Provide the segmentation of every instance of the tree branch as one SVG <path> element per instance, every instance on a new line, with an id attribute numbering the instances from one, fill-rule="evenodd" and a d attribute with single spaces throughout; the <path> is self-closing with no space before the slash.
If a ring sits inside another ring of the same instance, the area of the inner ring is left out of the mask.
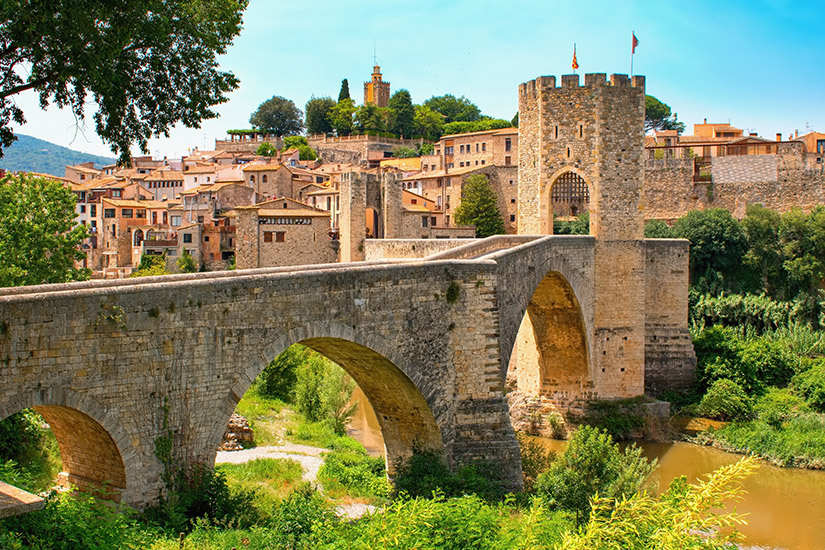
<path id="1" fill-rule="evenodd" d="M 42 85 L 47 83 L 50 79 L 45 77 L 17 86 L 13 87 L 7 90 L 0 91 L 0 99 L 5 99 L 5 98 L 30 89 L 35 88 Z"/>

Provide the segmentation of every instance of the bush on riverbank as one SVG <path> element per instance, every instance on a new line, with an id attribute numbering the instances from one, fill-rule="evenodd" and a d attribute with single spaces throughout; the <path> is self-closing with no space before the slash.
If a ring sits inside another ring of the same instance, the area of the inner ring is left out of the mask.
<path id="1" fill-rule="evenodd" d="M 345 496 L 367 498 L 376 503 L 386 500 L 392 489 L 386 477 L 385 461 L 383 457 L 371 457 L 364 451 L 339 451 L 324 454 L 324 462 L 318 473 L 318 478 L 329 497 L 337 499 Z"/>

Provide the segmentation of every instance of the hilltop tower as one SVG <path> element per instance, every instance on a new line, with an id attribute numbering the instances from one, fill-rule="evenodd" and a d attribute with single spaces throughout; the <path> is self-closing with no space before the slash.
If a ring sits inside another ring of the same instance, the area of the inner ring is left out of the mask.
<path id="1" fill-rule="evenodd" d="M 387 107 L 390 96 L 390 83 L 383 81 L 379 66 L 376 64 L 373 69 L 373 73 L 370 81 L 364 83 L 364 104 L 373 104 L 381 108 Z"/>

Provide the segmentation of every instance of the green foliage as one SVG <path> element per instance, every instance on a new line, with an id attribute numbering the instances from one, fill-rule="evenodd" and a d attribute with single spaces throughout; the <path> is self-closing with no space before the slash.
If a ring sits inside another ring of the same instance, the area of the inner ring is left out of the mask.
<path id="1" fill-rule="evenodd" d="M 278 154 L 278 149 L 272 144 L 268 142 L 264 142 L 258 147 L 256 151 L 256 155 L 261 156 L 268 157 L 272 157 Z"/>
<path id="2" fill-rule="evenodd" d="M 461 202 L 454 214 L 454 220 L 457 225 L 473 225 L 476 229 L 476 237 L 481 238 L 504 233 L 504 225 L 497 202 L 497 198 L 489 183 L 488 176 L 481 174 L 472 174 L 465 179 Z"/>
<path id="3" fill-rule="evenodd" d="M 603 430 L 616 440 L 626 440 L 643 429 L 645 422 L 640 407 L 642 401 L 638 399 L 628 399 L 624 400 L 598 400 L 589 402 L 586 412 L 580 421 L 599 430 Z"/>
<path id="4" fill-rule="evenodd" d="M 781 342 L 763 338 L 743 339 L 732 329 L 719 326 L 714 326 L 703 331 L 694 338 L 694 347 L 697 357 L 697 377 L 701 388 L 707 388 L 717 380 L 728 379 L 739 385 L 749 395 L 760 395 L 770 386 L 787 386 L 799 365 L 799 360 L 787 351 Z"/>
<path id="5" fill-rule="evenodd" d="M 519 126 L 519 112 L 516 112 L 514 116 L 511 121 L 511 126 L 514 127 L 518 128 Z"/>
<path id="6" fill-rule="evenodd" d="M 444 120 L 444 116 L 437 112 L 425 106 L 417 105 L 415 108 L 414 121 L 415 127 L 414 134 L 419 135 L 428 140 L 434 141 L 439 139 L 443 133 Z"/>
<path id="7" fill-rule="evenodd" d="M 645 131 L 664 130 L 676 130 L 680 135 L 685 129 L 685 124 L 678 121 L 678 117 L 675 113 L 671 113 L 670 107 L 653 96 L 645 95 Z"/>
<path id="8" fill-rule="evenodd" d="M 472 132 L 487 131 L 497 129 L 513 127 L 511 122 L 503 119 L 483 118 L 476 121 L 455 121 L 444 124 L 442 132 L 446 135 L 451 135 Z"/>
<path id="9" fill-rule="evenodd" d="M 317 547 L 318 527 L 333 527 L 337 522 L 334 512 L 322 496 L 308 483 L 304 483 L 291 492 L 275 510 L 270 521 L 272 539 L 267 547 L 288 549 L 311 548 Z"/>
<path id="10" fill-rule="evenodd" d="M 165 255 L 155 255 L 143 254 L 137 267 L 131 273 L 130 277 L 137 277 L 154 276 L 167 275 L 171 273 L 166 268 L 166 259 Z"/>
<path id="11" fill-rule="evenodd" d="M 447 288 L 445 292 L 445 298 L 448 303 L 455 303 L 460 296 L 461 286 L 457 281 L 451 281 Z"/>
<path id="12" fill-rule="evenodd" d="M 192 255 L 184 247 L 182 255 L 178 258 L 177 263 L 178 268 L 181 273 L 193 273 L 198 271 L 198 266 L 195 261 Z"/>
<path id="13" fill-rule="evenodd" d="M 329 116 L 332 109 L 336 103 L 332 98 L 326 97 L 316 98 L 313 96 L 307 103 L 305 107 L 306 119 L 306 131 L 308 135 L 319 134 L 326 134 L 332 132 L 333 128 L 330 122 Z"/>
<path id="14" fill-rule="evenodd" d="M 756 467 L 755 459 L 747 458 L 735 464 L 721 468 L 709 476 L 707 480 L 690 486 L 684 477 L 675 479 L 667 492 L 657 498 L 647 493 L 637 493 L 618 501 L 603 495 L 593 501 L 589 521 L 579 530 L 566 533 L 559 547 L 568 550 L 668 549 L 689 549 L 726 550 L 742 540 L 741 534 L 730 528 L 744 522 L 739 514 L 722 512 L 726 501 L 740 500 L 742 493 L 740 481 L 753 473 Z"/>
<path id="15" fill-rule="evenodd" d="M 4 534 L 21 545 L 10 548 L 22 548 L 60 550 L 98 550 L 111 549 L 138 550 L 150 547 L 158 537 L 155 530 L 137 523 L 128 508 L 114 506 L 109 502 L 86 494 L 52 493 L 46 499 L 44 509 L 26 514 L 0 520 L 0 547 L 4 547 Z"/>
<path id="16" fill-rule="evenodd" d="M 304 136 L 288 136 L 283 139 L 283 143 L 284 149 L 297 148 L 301 146 L 307 146 L 308 144 L 307 138 Z"/>
<path id="17" fill-rule="evenodd" d="M 293 394 L 297 380 L 298 369 L 312 357 L 313 351 L 299 344 L 293 344 L 272 360 L 256 379 L 256 388 L 258 393 L 263 396 L 289 402 L 293 401 Z"/>
<path id="18" fill-rule="evenodd" d="M 227 483 L 233 491 L 238 491 L 255 494 L 255 505 L 264 510 L 268 510 L 274 505 L 280 502 L 281 498 L 297 487 L 302 483 L 303 470 L 301 464 L 295 460 L 285 459 L 260 458 L 240 464 L 227 463 L 216 466 L 216 470 L 225 476 Z"/>
<path id="19" fill-rule="evenodd" d="M 227 94 L 238 87 L 239 81 L 233 74 L 218 70 L 218 57 L 224 54 L 241 29 L 246 0 L 212 0 L 124 1 L 116 4 L 89 0 L 43 4 L 11 0 L 0 4 L 0 148 L 10 145 L 13 138 L 12 124 L 23 125 L 25 116 L 15 101 L 16 94 L 29 90 L 37 92 L 42 109 L 50 104 L 68 108 L 82 122 L 89 104 L 96 104 L 95 130 L 126 165 L 130 162 L 130 146 L 135 142 L 144 153 L 148 153 L 148 139 L 154 136 L 168 135 L 171 128 L 179 122 L 197 128 L 202 120 L 218 117 L 213 107 L 227 100 Z M 20 64 L 26 66 L 26 71 L 19 71 Z"/>
<path id="20" fill-rule="evenodd" d="M 785 422 L 798 417 L 810 411 L 804 399 L 794 393 L 788 388 L 770 388 L 766 393 L 757 400 L 753 410 L 758 419 L 776 428 L 781 427 Z"/>
<path id="21" fill-rule="evenodd" d="M 809 406 L 816 411 L 821 413 L 825 413 L 825 359 L 818 358 L 807 370 L 796 375 L 793 379 L 793 386 L 798 393 L 805 398 Z"/>
<path id="22" fill-rule="evenodd" d="M 406 460 L 399 459 L 395 465 L 396 474 L 394 481 L 396 495 L 427 498 L 432 496 L 435 491 L 448 497 L 467 495 L 475 495 L 490 502 L 500 500 L 504 494 L 499 474 L 493 467 L 485 463 L 464 466 L 452 473 L 439 452 L 426 449 L 414 448 L 413 455 Z"/>
<path id="23" fill-rule="evenodd" d="M 586 235 L 590 234 L 590 225 L 589 212 L 585 212 L 578 215 L 574 220 L 568 221 L 554 219 L 553 224 L 553 233 L 559 235 Z"/>
<path id="24" fill-rule="evenodd" d="M 710 387 L 708 391 L 703 397 L 697 409 L 698 414 L 704 417 L 725 421 L 737 420 L 746 418 L 750 415 L 752 407 L 751 400 L 737 383 L 727 379 L 717 379 Z"/>
<path id="25" fill-rule="evenodd" d="M 797 323 L 807 323 L 810 313 L 804 304 L 798 301 L 790 302 L 784 302 L 776 301 L 764 295 L 744 294 L 725 294 L 717 296 L 710 294 L 696 294 L 692 297 L 689 315 L 692 323 L 701 326 L 720 325 L 728 327 L 751 328 L 759 333 L 791 326 Z"/>
<path id="26" fill-rule="evenodd" d="M 390 112 L 388 130 L 394 134 L 403 137 L 409 137 L 415 133 L 415 109 L 413 105 L 409 91 L 402 89 L 394 93 L 388 102 L 388 107 Z"/>
<path id="27" fill-rule="evenodd" d="M 419 146 L 418 151 L 418 156 L 428 155 L 432 155 L 434 151 L 434 145 L 430 143 L 424 143 Z"/>
<path id="28" fill-rule="evenodd" d="M 61 467 L 60 453 L 56 439 L 51 431 L 42 427 L 44 419 L 32 409 L 25 409 L 4 419 L 0 424 L 0 480 L 33 492 L 39 492 L 47 489 L 51 486 Z"/>
<path id="29" fill-rule="evenodd" d="M 420 156 L 417 150 L 412 148 L 400 146 L 393 150 L 393 157 L 398 158 L 414 158 Z"/>
<path id="30" fill-rule="evenodd" d="M 367 455 L 364 450 L 357 451 L 333 451 L 324 455 L 324 462 L 318 473 L 318 478 L 327 493 L 334 498 L 339 498 L 343 496 L 360 497 L 368 497 L 378 499 L 387 499 L 392 489 L 386 477 L 385 461 L 383 457 L 372 457 Z"/>
<path id="31" fill-rule="evenodd" d="M 608 433 L 589 426 L 581 426 L 574 434 L 564 452 L 555 460 L 547 471 L 539 476 L 535 485 L 537 492 L 545 497 L 551 506 L 574 513 L 579 523 L 587 522 L 590 511 L 590 499 L 597 495 L 606 498 L 625 498 L 639 491 L 657 464 L 641 456 L 641 449 L 634 445 L 621 450 Z"/>
<path id="32" fill-rule="evenodd" d="M 473 122 L 481 119 L 481 111 L 477 106 L 464 96 L 457 98 L 449 93 L 442 96 L 434 96 L 424 102 L 423 106 L 443 116 L 444 123 L 448 123 L 460 121 L 465 122 Z"/>
<path id="33" fill-rule="evenodd" d="M 302 444 L 343 451 L 364 452 L 363 446 L 351 437 L 336 434 L 328 422 L 303 422 L 293 429 L 288 430 L 286 435 L 293 441 Z"/>
<path id="34" fill-rule="evenodd" d="M 86 227 L 75 223 L 76 198 L 73 192 L 55 181 L 31 175 L 8 175 L 0 181 L 0 286 L 16 286 L 67 282 L 89 278 L 90 270 L 76 267 L 75 262 L 83 260 L 86 256 L 78 247 L 88 235 Z"/>
<path id="35" fill-rule="evenodd" d="M 19 461 L 38 448 L 42 437 L 42 430 L 40 426 L 43 418 L 30 409 L 26 409 L 9 416 L 0 422 L 0 461 L 13 460 Z"/>
<path id="36" fill-rule="evenodd" d="M 254 128 L 279 137 L 299 134 L 303 129 L 303 113 L 295 105 L 293 101 L 280 96 L 275 96 L 262 103 L 250 117 L 250 123 Z"/>
<path id="37" fill-rule="evenodd" d="M 516 433 L 519 444 L 522 469 L 524 492 L 531 493 L 538 476 L 548 470 L 557 457 L 556 453 L 534 439 L 522 433 Z"/>
<path id="38" fill-rule="evenodd" d="M 62 177 L 65 173 L 65 167 L 93 161 L 98 166 L 113 164 L 116 159 L 107 157 L 103 157 L 77 151 L 39 139 L 18 133 L 16 141 L 2 151 L 4 155 L 0 159 L 0 168 L 13 172 L 34 172 Z"/>
<path id="39" fill-rule="evenodd" d="M 169 494 L 155 506 L 146 510 L 143 515 L 146 520 L 174 532 L 190 531 L 196 520 L 202 518 L 227 526 L 248 527 L 261 520 L 261 513 L 254 505 L 255 492 L 244 490 L 230 490 L 224 473 L 202 464 L 196 464 L 191 467 L 178 469 L 169 477 Z"/>
<path id="40" fill-rule="evenodd" d="M 741 266 L 743 257 L 747 249 L 747 237 L 741 226 L 727 210 L 717 208 L 705 210 L 693 210 L 678 220 L 672 227 L 673 237 L 690 239 L 691 282 L 697 284 L 699 277 L 707 277 L 711 270 L 725 275 L 733 272 Z"/>
<path id="41" fill-rule="evenodd" d="M 349 90 L 348 79 L 343 79 L 341 85 L 338 98 L 339 103 L 343 101 L 351 99 Z"/>
<path id="42" fill-rule="evenodd" d="M 353 129 L 353 116 L 356 110 L 355 104 L 353 100 L 348 98 L 344 99 L 340 99 L 336 105 L 329 110 L 329 122 L 337 134 L 341 136 L 345 136 L 351 134 Z"/>
<path id="43" fill-rule="evenodd" d="M 371 103 L 367 103 L 357 108 L 354 115 L 355 119 L 355 130 L 360 133 L 384 132 L 388 130 L 388 125 L 390 114 L 389 110 L 385 108 L 381 108 Z"/>
<path id="44" fill-rule="evenodd" d="M 673 238 L 673 234 L 671 228 L 664 221 L 658 220 L 651 220 L 645 223 L 644 234 L 645 238 Z"/>

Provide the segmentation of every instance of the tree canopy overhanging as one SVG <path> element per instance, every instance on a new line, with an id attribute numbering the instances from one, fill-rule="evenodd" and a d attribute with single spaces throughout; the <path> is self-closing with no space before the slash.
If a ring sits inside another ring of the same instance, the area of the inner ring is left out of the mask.
<path id="1" fill-rule="evenodd" d="M 69 108 L 81 120 L 85 118 L 87 102 L 93 101 L 98 109 L 94 116 L 95 130 L 124 164 L 129 164 L 131 144 L 137 144 L 143 153 L 148 153 L 148 139 L 154 136 L 168 136 L 171 127 L 180 122 L 190 127 L 199 127 L 202 120 L 218 117 L 213 107 L 227 100 L 226 94 L 238 87 L 239 81 L 232 73 L 218 70 L 217 56 L 224 53 L 242 28 L 242 16 L 249 0 L 117 0 L 109 3 L 92 0 L 55 0 L 48 2 L 30 2 L 22 0 L 4 0 L 0 5 L 0 153 L 14 141 L 13 124 L 25 124 L 24 112 L 15 104 L 15 95 L 30 90 L 37 92 L 43 109 L 50 104 Z"/>

